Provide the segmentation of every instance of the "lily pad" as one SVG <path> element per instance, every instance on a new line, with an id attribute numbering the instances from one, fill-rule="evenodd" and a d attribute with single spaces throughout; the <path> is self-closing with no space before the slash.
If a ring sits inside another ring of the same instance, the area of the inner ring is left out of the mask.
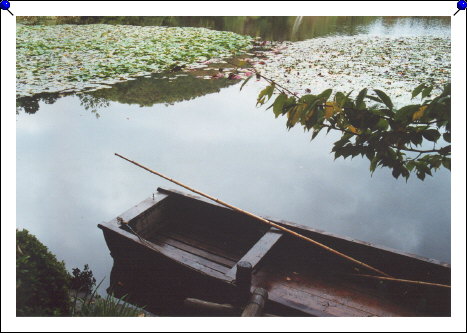
<path id="1" fill-rule="evenodd" d="M 425 83 L 441 87 L 450 81 L 451 41 L 449 37 L 421 36 L 389 37 L 380 37 L 368 35 L 358 35 L 356 36 L 339 36 L 318 38 L 297 42 L 286 42 L 275 45 L 274 49 L 265 53 L 269 59 L 254 58 L 255 68 L 267 77 L 290 90 L 299 94 L 308 93 L 317 94 L 329 88 L 340 91 L 353 92 L 354 97 L 364 88 L 380 89 L 395 97 L 393 102 L 399 106 L 410 102 L 411 91 L 421 83 Z"/>
<path id="2" fill-rule="evenodd" d="M 82 25 L 27 26 L 17 24 L 17 97 L 29 96 L 43 92 L 58 92 L 66 90 L 82 91 L 88 89 L 95 89 L 97 84 L 108 84 L 171 69 L 174 65 L 201 67 L 200 62 L 235 55 L 251 48 L 252 38 L 227 31 L 216 31 L 203 28 L 114 25 L 97 24 Z"/>

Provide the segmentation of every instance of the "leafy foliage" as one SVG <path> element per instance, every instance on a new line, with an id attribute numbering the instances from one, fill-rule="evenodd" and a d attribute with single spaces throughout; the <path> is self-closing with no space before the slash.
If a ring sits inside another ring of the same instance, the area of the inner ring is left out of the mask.
<path id="1" fill-rule="evenodd" d="M 59 262 L 37 238 L 24 229 L 16 232 L 16 282 L 17 316 L 69 316 L 96 316 L 100 317 L 111 316 L 117 317 L 144 316 L 142 309 L 134 307 L 124 302 L 125 296 L 118 300 L 109 294 L 105 299 L 96 294 L 100 284 L 94 288 L 96 281 L 87 264 L 82 271 L 77 268 L 73 268 L 73 276 L 68 275 L 63 262 Z M 81 291 L 90 296 L 80 299 L 75 292 L 73 305 L 70 298 L 70 288 Z"/>
<path id="2" fill-rule="evenodd" d="M 89 270 L 89 267 L 86 263 L 82 272 L 79 268 L 74 268 L 72 271 L 71 283 L 70 286 L 72 289 L 81 291 L 87 294 L 91 293 L 93 288 L 96 283 L 96 279 L 94 278 L 92 270 Z"/>
<path id="3" fill-rule="evenodd" d="M 350 98 L 350 93 L 337 92 L 331 100 L 332 90 L 328 89 L 317 95 L 308 94 L 300 97 L 263 76 L 271 84 L 259 93 L 257 104 L 263 105 L 271 98 L 273 89 L 279 92 L 271 106 L 276 117 L 283 115 L 287 117 L 287 129 L 291 128 L 298 124 L 302 125 L 306 131 L 312 131 L 312 140 L 316 137 L 322 129 L 341 131 L 342 135 L 332 148 L 335 158 L 341 157 L 346 158 L 360 155 L 370 160 L 370 170 L 372 174 L 378 166 L 390 168 L 395 179 L 401 176 L 407 179 L 414 172 L 419 179 L 424 180 L 427 174 L 431 176 L 433 171 L 443 167 L 450 169 L 451 142 L 451 93 L 450 84 L 446 85 L 438 96 L 431 97 L 433 86 L 422 84 L 413 90 L 412 100 L 421 94 L 421 102 L 395 109 L 390 97 L 382 91 L 374 89 L 375 96 L 368 94 L 368 89 L 362 89 L 355 99 Z"/>
<path id="4" fill-rule="evenodd" d="M 16 232 L 16 276 L 17 316 L 62 316 L 68 314 L 70 302 L 68 294 L 69 279 L 69 275 L 66 270 L 63 262 L 59 262 L 53 254 L 34 236 L 24 229 Z"/>

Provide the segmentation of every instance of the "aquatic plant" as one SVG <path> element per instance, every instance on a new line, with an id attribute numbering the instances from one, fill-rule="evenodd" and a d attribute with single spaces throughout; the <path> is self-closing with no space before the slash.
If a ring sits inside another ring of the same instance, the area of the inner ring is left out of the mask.
<path id="1" fill-rule="evenodd" d="M 342 36 L 324 37 L 292 43 L 288 42 L 275 44 L 272 50 L 265 53 L 268 59 L 254 59 L 256 70 L 293 92 L 300 94 L 310 93 L 317 94 L 329 88 L 338 89 L 342 91 L 352 91 L 351 97 L 356 98 L 357 93 L 365 87 L 372 87 L 386 92 L 391 97 L 395 107 L 401 107 L 410 103 L 410 92 L 422 82 L 435 87 L 434 93 L 440 93 L 436 89 L 450 82 L 451 68 L 451 40 L 449 35 L 394 36 L 355 35 L 357 36 Z"/>
<path id="2" fill-rule="evenodd" d="M 211 58 L 227 57 L 250 48 L 252 38 L 230 32 L 209 30 L 204 28 L 178 27 L 139 26 L 94 24 L 88 25 L 77 25 L 29 26 L 18 24 L 16 42 L 17 50 L 17 97 L 28 96 L 45 92 L 73 92 L 106 87 L 110 84 L 153 73 L 205 61 Z"/>

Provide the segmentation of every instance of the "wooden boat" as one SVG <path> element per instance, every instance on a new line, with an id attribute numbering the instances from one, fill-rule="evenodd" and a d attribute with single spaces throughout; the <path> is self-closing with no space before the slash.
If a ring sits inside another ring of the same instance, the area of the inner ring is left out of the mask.
<path id="1" fill-rule="evenodd" d="M 450 288 L 375 278 L 373 273 L 318 247 L 291 236 L 240 213 L 197 197 L 170 190 L 158 188 L 157 193 L 107 223 L 99 224 L 115 262 L 111 278 L 112 291 L 122 289 L 134 296 L 138 305 L 145 305 L 147 310 L 169 315 L 193 315 L 183 311 L 183 300 L 189 297 L 220 303 L 234 303 L 238 301 L 239 289 L 237 278 L 237 268 L 240 262 L 249 262 L 253 269 L 251 277 L 251 291 L 258 287 L 266 288 L 270 296 L 264 311 L 281 316 L 450 316 Z M 380 269 L 396 278 L 412 281 L 423 281 L 450 286 L 450 265 L 431 259 L 427 259 L 364 242 L 342 237 L 289 222 L 270 220 Z"/>

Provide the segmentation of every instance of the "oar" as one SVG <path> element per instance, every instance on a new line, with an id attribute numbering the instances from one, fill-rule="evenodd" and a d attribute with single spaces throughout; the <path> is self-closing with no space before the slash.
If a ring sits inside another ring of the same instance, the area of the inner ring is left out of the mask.
<path id="1" fill-rule="evenodd" d="M 356 264 L 360 266 L 382 275 L 387 277 L 391 277 L 390 275 L 380 270 L 358 260 L 353 258 L 330 247 L 310 238 L 293 231 L 287 228 L 265 219 L 259 216 L 249 212 L 236 207 L 211 196 L 202 192 L 192 188 L 180 182 L 170 178 L 156 171 L 150 169 L 115 152 L 115 155 L 147 171 L 185 188 L 186 189 L 218 203 L 231 209 L 241 213 L 247 215 L 284 232 L 318 246 L 330 252 Z"/>

